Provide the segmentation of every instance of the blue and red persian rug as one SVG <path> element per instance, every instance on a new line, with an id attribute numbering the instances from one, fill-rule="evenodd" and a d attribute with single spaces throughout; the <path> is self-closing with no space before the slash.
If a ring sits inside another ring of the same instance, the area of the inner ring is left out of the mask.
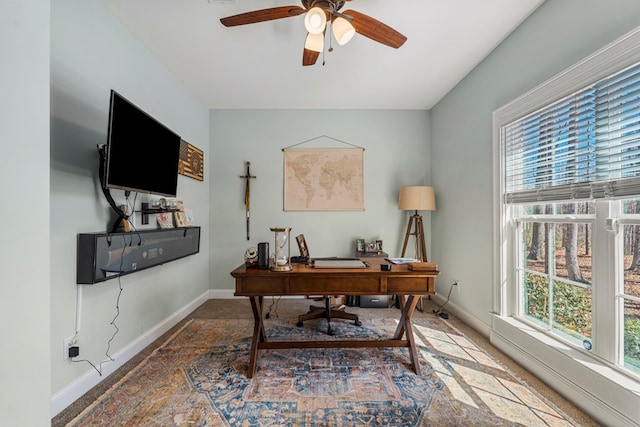
<path id="1" fill-rule="evenodd" d="M 329 427 L 386 426 L 573 426 L 571 420 L 499 365 L 487 354 L 441 319 L 415 319 L 414 332 L 419 347 L 422 375 L 413 373 L 407 348 L 313 349 L 261 350 L 257 370 L 253 379 L 246 378 L 252 322 L 245 320 L 192 320 L 71 422 L 70 426 L 253 426 L 259 427 L 290 426 Z M 323 320 L 306 322 L 303 328 L 278 320 L 267 320 L 267 334 L 280 340 L 355 338 L 368 339 L 391 336 L 396 326 L 395 320 L 363 319 L 360 327 L 341 321 L 332 322 L 336 338 L 327 336 Z"/>

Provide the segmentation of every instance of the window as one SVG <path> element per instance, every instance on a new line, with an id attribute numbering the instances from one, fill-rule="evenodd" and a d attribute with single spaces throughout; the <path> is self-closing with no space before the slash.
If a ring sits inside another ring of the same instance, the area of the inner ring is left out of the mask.
<path id="1" fill-rule="evenodd" d="M 533 205 L 525 209 L 519 209 L 522 214 L 518 221 L 519 263 L 516 267 L 518 283 L 521 287 L 518 314 L 540 327 L 576 344 L 591 346 L 593 315 L 592 308 L 592 265 L 591 261 L 592 233 L 592 215 L 588 215 L 590 203 L 567 203 L 563 204 Z M 545 214 L 544 218 L 540 215 L 529 217 L 525 216 L 527 212 Z M 584 212 L 579 218 L 566 215 Z"/>
<path id="2" fill-rule="evenodd" d="M 514 317 L 581 351 L 595 355 L 626 374 L 640 378 L 640 53 L 626 57 L 627 63 L 612 55 L 608 58 L 605 51 L 604 57 L 589 63 L 591 74 L 584 74 L 585 64 L 578 64 L 582 71 L 571 80 L 571 71 L 496 112 L 494 122 L 500 175 L 495 194 L 499 204 L 501 237 L 498 243 L 501 265 L 499 271 L 506 286 L 497 290 L 495 312 Z"/>

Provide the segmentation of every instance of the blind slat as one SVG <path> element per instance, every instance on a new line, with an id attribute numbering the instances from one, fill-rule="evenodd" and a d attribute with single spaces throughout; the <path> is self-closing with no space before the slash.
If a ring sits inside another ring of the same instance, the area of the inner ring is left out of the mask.
<path id="1" fill-rule="evenodd" d="M 640 196 L 640 63 L 601 80 L 535 112 L 501 127 L 501 136 L 505 157 L 505 203 L 520 203 L 630 196 Z"/>

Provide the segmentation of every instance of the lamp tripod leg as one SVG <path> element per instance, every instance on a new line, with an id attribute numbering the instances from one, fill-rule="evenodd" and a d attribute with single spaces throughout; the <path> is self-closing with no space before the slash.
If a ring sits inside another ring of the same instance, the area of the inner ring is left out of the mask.
<path id="1" fill-rule="evenodd" d="M 404 239 L 403 248 L 402 247 L 401 257 L 404 257 L 406 252 L 407 245 L 409 237 L 412 233 L 412 229 L 414 218 L 414 216 L 411 216 L 408 223 Z"/>
<path id="2" fill-rule="evenodd" d="M 415 233 L 416 239 L 416 258 L 423 262 L 427 262 L 427 253 L 425 239 L 423 223 L 421 215 L 415 215 L 416 219 L 415 221 L 416 223 Z M 417 311 L 423 312 L 423 304 L 422 297 L 419 297 L 418 303 L 416 307 Z"/>

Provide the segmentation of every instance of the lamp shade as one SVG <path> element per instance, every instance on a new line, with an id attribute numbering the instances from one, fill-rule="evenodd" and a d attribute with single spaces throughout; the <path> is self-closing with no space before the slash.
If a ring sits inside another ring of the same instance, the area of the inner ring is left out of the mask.
<path id="1" fill-rule="evenodd" d="M 324 34 L 322 33 L 316 34 L 308 33 L 306 38 L 304 47 L 309 50 L 317 52 L 322 52 L 324 44 Z"/>
<path id="2" fill-rule="evenodd" d="M 434 211 L 436 210 L 435 197 L 435 193 L 433 187 L 425 186 L 410 186 L 406 187 L 403 187 L 400 191 L 398 206 L 398 210 L 417 210 Z"/>
<path id="3" fill-rule="evenodd" d="M 313 7 L 306 13 L 304 21 L 305 26 L 308 32 L 312 34 L 319 34 L 323 32 L 326 26 L 326 21 L 327 19 L 325 11 L 319 7 Z"/>
<path id="4" fill-rule="evenodd" d="M 333 34 L 336 40 L 339 45 L 344 45 L 352 39 L 356 32 L 352 24 L 346 19 L 342 17 L 338 17 L 332 21 L 332 28 Z"/>

